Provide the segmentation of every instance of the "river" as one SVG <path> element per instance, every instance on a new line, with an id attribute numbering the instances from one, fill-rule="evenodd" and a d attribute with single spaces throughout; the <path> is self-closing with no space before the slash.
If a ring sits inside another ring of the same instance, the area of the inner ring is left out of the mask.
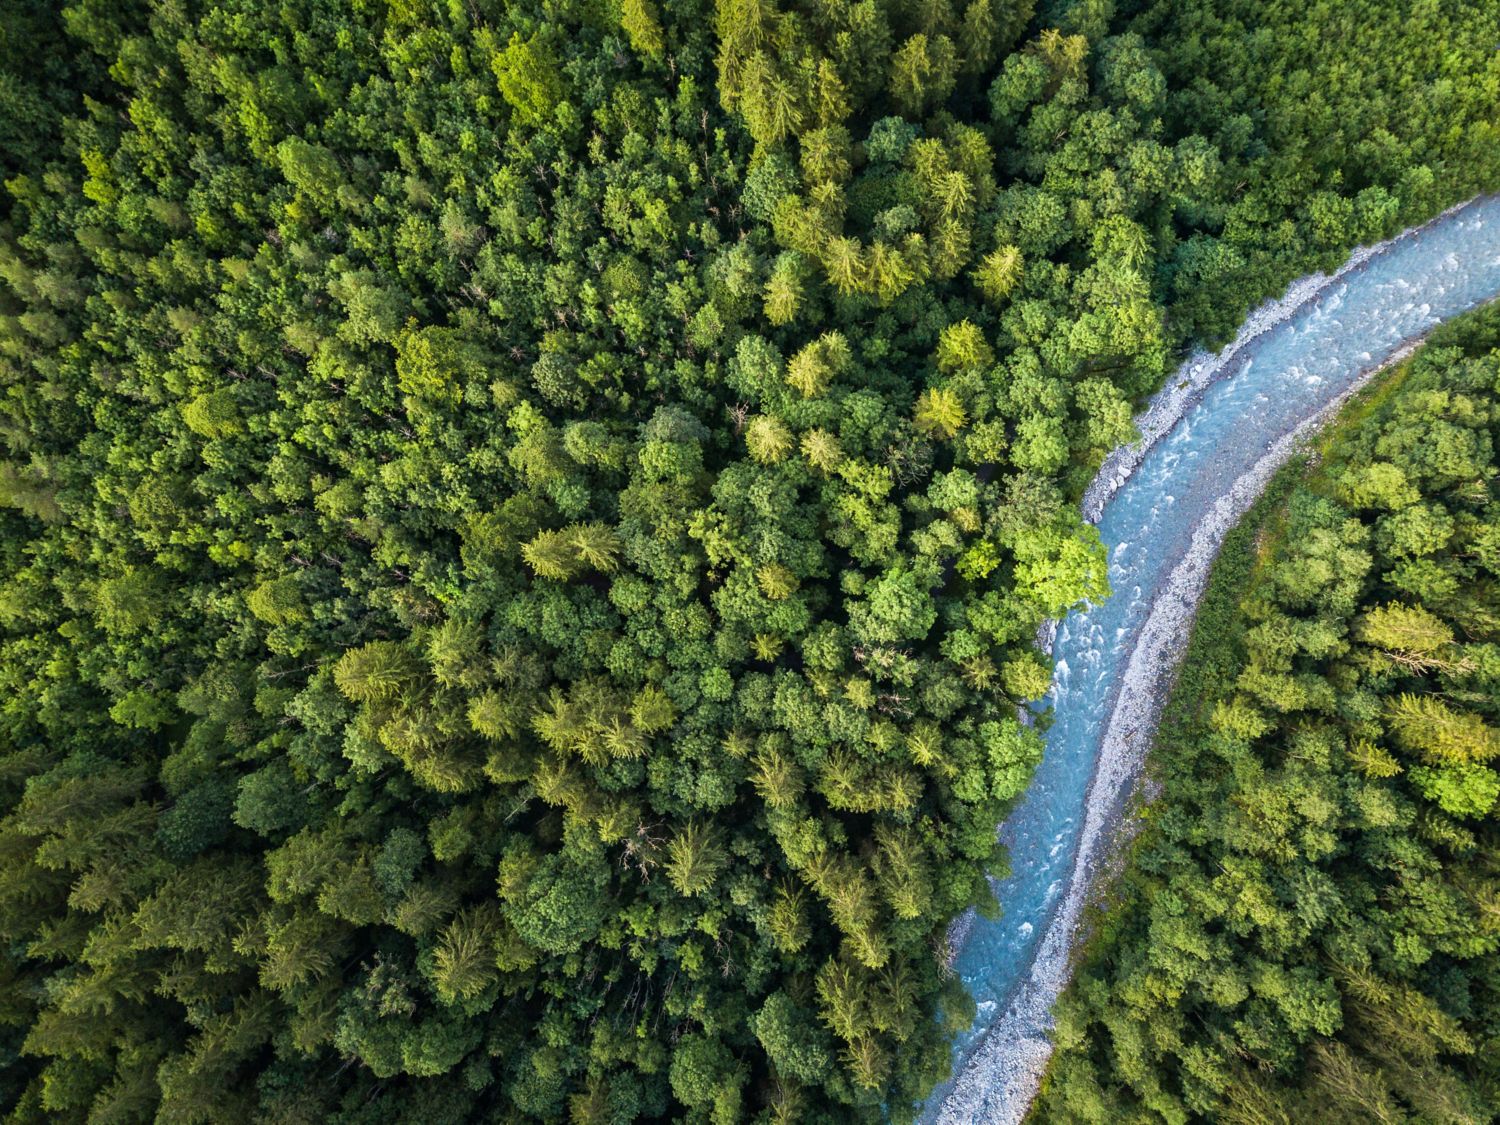
<path id="1" fill-rule="evenodd" d="M 1436 324 L 1500 294 L 1500 196 L 1473 201 L 1377 247 L 1362 249 L 1332 277 L 1314 274 L 1250 316 L 1236 340 L 1217 355 L 1198 354 L 1183 365 L 1136 421 L 1143 439 L 1110 455 L 1083 503 L 1109 552 L 1111 597 L 1065 617 L 1053 636 L 1054 672 L 1045 755 L 1026 794 L 1000 830 L 1015 874 L 995 885 L 1003 916 L 996 922 L 968 916 L 954 927 L 955 968 L 978 1005 L 977 1021 L 954 1044 L 954 1078 L 932 1094 L 921 1120 L 946 1125 L 1019 1122 L 1026 1114 L 1049 1056 L 1050 1009 L 1067 981 L 1068 959 L 1085 903 L 1141 766 L 1218 547 L 1279 466 L 1373 371 L 1403 355 Z"/>

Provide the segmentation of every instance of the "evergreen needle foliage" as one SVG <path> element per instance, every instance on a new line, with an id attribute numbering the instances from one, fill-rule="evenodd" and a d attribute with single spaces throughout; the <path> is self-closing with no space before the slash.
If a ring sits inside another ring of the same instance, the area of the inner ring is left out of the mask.
<path id="1" fill-rule="evenodd" d="M 1293 467 L 1221 561 L 1152 764 L 1161 788 L 1121 889 L 1058 1013 L 1057 1052 L 1034 1117 L 1038 1121 L 1183 1120 L 1326 1122 L 1493 1120 L 1500 1093 L 1493 1043 L 1500 1012 L 1500 772 L 1500 464 L 1500 305 L 1448 324 L 1351 422 L 1337 423 L 1317 468 Z"/>
<path id="2" fill-rule="evenodd" d="M 213 0 L 8 0 L 0 12 L 0 1104 L 15 1122 L 875 1121 L 906 1118 L 942 1073 L 969 1002 L 941 962 L 947 924 L 989 897 L 998 822 L 1025 785 L 1041 745 L 1015 709 L 1046 686 L 1037 625 L 1105 589 L 1103 553 L 1073 501 L 1185 344 L 1222 334 L 1285 280 L 1500 180 L 1493 5 L 1320 4 L 1287 12 L 1232 0 L 1108 4 L 1107 0 Z M 1358 743 L 1370 770 L 1420 768 L 1447 800 L 1473 803 L 1488 751 L 1463 757 L 1473 706 L 1412 687 L 1368 720 L 1407 734 Z M 1362 628 L 1401 675 L 1482 675 L 1458 621 L 1434 601 L 1396 596 Z M 1428 1028 L 1449 1054 L 1481 1035 L 1379 977 L 1362 1018 Z M 1388 533 L 1410 548 L 1410 582 L 1428 581 L 1433 543 L 1471 534 L 1469 513 L 1413 502 Z M 1328 1043 L 1317 1064 L 1347 1085 L 1369 1061 Z M 1373 468 L 1358 487 L 1406 498 L 1422 482 Z M 1463 841 L 1464 823 L 1448 812 L 1421 821 L 1433 838 Z"/>

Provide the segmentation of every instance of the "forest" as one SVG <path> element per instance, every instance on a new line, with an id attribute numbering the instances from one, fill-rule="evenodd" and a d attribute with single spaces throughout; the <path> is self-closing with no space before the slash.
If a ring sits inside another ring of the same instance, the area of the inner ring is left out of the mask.
<path id="1" fill-rule="evenodd" d="M 1500 183 L 1500 12 L 1487 2 L 1258 4 L 1243 0 L 355 0 L 10 0 L 0 12 L 0 1099 L 8 1122 L 909 1121 L 973 1005 L 943 965 L 947 927 L 1007 864 L 994 829 L 1028 781 L 1042 742 L 1016 709 L 1048 688 L 1038 626 L 1107 591 L 1104 554 L 1076 501 L 1107 450 L 1132 436 L 1131 411 L 1191 345 L 1217 343 L 1291 279 Z M 1274 849 L 1242 859 L 1326 911 L 1296 916 L 1263 873 L 1242 892 L 1268 919 L 1250 974 L 1216 935 L 1217 999 L 1274 979 L 1282 990 L 1214 1023 L 1101 986 L 1072 1016 L 1044 1113 L 1199 1115 L 1320 1095 L 1284 1052 L 1310 1041 L 1380 1107 L 1483 1107 L 1492 987 L 1468 914 L 1486 890 L 1483 754 L 1455 752 L 1493 709 L 1492 607 L 1494 363 L 1460 342 L 1412 374 L 1410 436 L 1367 458 L 1368 492 L 1304 503 L 1315 543 L 1367 559 L 1368 587 L 1341 571 L 1265 608 L 1276 651 L 1226 703 L 1221 760 L 1268 786 L 1256 755 L 1295 739 L 1297 770 L 1337 771 L 1349 798 L 1311 815 L 1281 792 Z M 1368 986 L 1368 1019 L 1426 1020 L 1388 1059 L 1330 1020 L 1336 992 Z M 1182 821 L 1231 796 L 1181 766 Z M 1311 924 L 1340 962 L 1280 960 Z M 1339 834 L 1382 818 L 1379 842 L 1351 861 Z M 1193 879 L 1200 854 L 1176 842 L 1158 877 Z M 1446 749 L 1414 739 L 1435 715 L 1456 726 Z M 1397 896 L 1336 904 L 1341 878 Z M 1320 676 L 1346 683 L 1365 711 L 1342 713 Z M 1345 735 L 1369 743 L 1368 772 L 1348 773 Z M 1252 1088 L 1238 1069 L 1254 1059 L 1276 1078 Z"/>
<path id="2" fill-rule="evenodd" d="M 1152 761 L 1159 793 L 1058 1020 L 1058 1051 L 1036 1119 L 1059 1122 L 1203 1119 L 1230 1122 L 1489 1122 L 1500 1105 L 1500 839 L 1495 818 L 1500 789 L 1500 520 L 1496 439 L 1500 432 L 1500 304 L 1441 327 L 1425 348 L 1359 400 L 1306 461 L 1289 466 L 1224 549 Z"/>

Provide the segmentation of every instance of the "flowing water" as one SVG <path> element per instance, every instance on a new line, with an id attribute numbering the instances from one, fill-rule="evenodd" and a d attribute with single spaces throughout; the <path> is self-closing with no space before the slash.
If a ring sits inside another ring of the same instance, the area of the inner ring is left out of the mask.
<path id="1" fill-rule="evenodd" d="M 930 1123 L 1015 1122 L 1024 1116 L 1046 1063 L 1050 1008 L 1066 982 L 1069 951 L 1087 894 L 1142 760 L 1212 562 L 1224 535 L 1304 437 L 1378 367 L 1398 357 L 1436 324 L 1500 294 L 1500 196 L 1473 201 L 1379 247 L 1363 250 L 1332 278 L 1316 276 L 1295 284 L 1284 299 L 1261 308 L 1226 351 L 1189 360 L 1138 420 L 1143 440 L 1109 457 L 1083 505 L 1109 552 L 1112 597 L 1067 616 L 1054 635 L 1053 720 L 1032 786 L 1000 830 L 1015 874 L 995 885 L 1003 913 L 999 921 L 968 918 L 955 927 L 956 969 L 978 1005 L 976 1024 L 953 1045 L 955 1078 L 933 1094 L 922 1118 Z"/>

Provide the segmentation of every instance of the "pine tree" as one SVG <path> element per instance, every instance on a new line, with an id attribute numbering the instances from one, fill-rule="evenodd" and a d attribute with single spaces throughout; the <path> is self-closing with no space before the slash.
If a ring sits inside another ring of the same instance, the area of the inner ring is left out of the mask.
<path id="1" fill-rule="evenodd" d="M 1355 636 L 1363 642 L 1381 649 L 1386 657 L 1398 665 L 1419 673 L 1435 668 L 1451 668 L 1455 665 L 1441 655 L 1454 641 L 1453 631 L 1439 618 L 1421 606 L 1410 606 L 1394 603 L 1373 608 L 1360 619 L 1355 628 Z"/>
<path id="2" fill-rule="evenodd" d="M 942 34 L 930 37 L 920 32 L 907 39 L 891 56 L 888 89 L 897 105 L 906 116 L 915 119 L 922 117 L 928 107 L 946 99 L 954 87 L 958 71 L 958 56 L 952 40 Z"/>
<path id="3" fill-rule="evenodd" d="M 596 571 L 610 573 L 617 569 L 622 546 L 620 539 L 612 529 L 602 524 L 591 523 L 578 525 L 569 530 L 569 540 L 581 564 Z"/>
<path id="4" fill-rule="evenodd" d="M 985 368 L 994 362 L 994 354 L 979 327 L 967 319 L 946 325 L 940 333 L 935 358 L 939 371 L 948 372 Z"/>
<path id="5" fill-rule="evenodd" d="M 560 581 L 567 581 L 579 571 L 579 558 L 572 533 L 567 530 L 542 531 L 522 547 L 522 555 L 526 562 L 539 577 Z"/>
<path id="6" fill-rule="evenodd" d="M 836 66 L 827 58 L 818 61 L 812 99 L 814 116 L 820 124 L 825 126 L 837 124 L 847 119 L 852 111 L 852 104 L 848 89 Z"/>
<path id="7" fill-rule="evenodd" d="M 865 1035 L 851 1042 L 843 1052 L 843 1059 L 856 1086 L 867 1089 L 878 1089 L 887 1081 L 890 1068 L 890 1056 L 875 1036 Z"/>
<path id="8" fill-rule="evenodd" d="M 840 294 L 848 295 L 861 290 L 865 272 L 862 249 L 858 241 L 848 237 L 829 237 L 822 250 L 821 258 L 830 281 Z"/>
<path id="9" fill-rule="evenodd" d="M 914 259 L 926 266 L 925 253 L 915 257 L 911 252 L 912 240 L 920 240 L 920 236 L 912 234 L 903 248 L 894 248 L 883 241 L 877 241 L 870 247 L 868 265 L 869 287 L 881 304 L 891 304 L 921 278 L 921 270 L 913 266 Z"/>
<path id="10" fill-rule="evenodd" d="M 805 346 L 791 358 L 787 366 L 786 381 L 805 398 L 817 397 L 826 390 L 831 373 L 824 364 L 820 350 L 814 342 Z"/>
<path id="11" fill-rule="evenodd" d="M 524 698 L 510 692 L 491 690 L 473 698 L 467 707 L 467 717 L 472 728 L 487 739 L 498 741 L 515 738 L 526 724 L 526 704 Z"/>
<path id="12" fill-rule="evenodd" d="M 260 964 L 259 977 L 265 987 L 283 993 L 287 993 L 334 970 L 341 945 L 342 929 L 335 920 L 317 911 L 302 910 L 284 911 L 263 918 L 266 936 L 266 948 Z"/>
<path id="13" fill-rule="evenodd" d="M 778 256 L 764 287 L 763 297 L 765 314 L 770 323 L 776 326 L 782 326 L 792 323 L 796 318 L 803 302 L 803 277 L 798 258 L 794 253 L 789 252 Z"/>
<path id="14" fill-rule="evenodd" d="M 373 641 L 357 649 L 346 651 L 334 667 L 334 681 L 346 697 L 357 702 L 376 703 L 396 700 L 419 689 L 424 676 L 421 665 L 404 645 L 393 641 Z"/>
<path id="15" fill-rule="evenodd" d="M 670 696 L 655 685 L 648 684 L 637 693 L 632 703 L 630 711 L 632 722 L 646 734 L 655 734 L 671 728 L 677 719 L 677 710 Z"/>
<path id="16" fill-rule="evenodd" d="M 428 662 L 438 683 L 445 687 L 475 688 L 484 684 L 491 676 L 491 668 L 481 651 L 484 638 L 482 625 L 476 620 L 450 617 L 431 632 L 427 639 L 426 652 Z"/>
<path id="17" fill-rule="evenodd" d="M 616 716 L 610 720 L 604 732 L 604 742 L 610 757 L 617 759 L 637 759 L 645 756 L 649 748 L 649 739 L 644 731 Z"/>
<path id="18" fill-rule="evenodd" d="M 1012 244 L 994 250 L 984 257 L 974 271 L 974 278 L 981 291 L 992 304 L 1000 305 L 1013 293 L 1023 277 L 1023 258 L 1019 249 Z"/>
<path id="19" fill-rule="evenodd" d="M 795 954 L 806 947 L 812 936 L 805 909 L 803 892 L 788 882 L 784 882 L 778 887 L 771 908 L 768 923 L 775 946 L 783 953 L 789 955 Z"/>
<path id="20" fill-rule="evenodd" d="M 664 54 L 665 46 L 663 30 L 657 18 L 652 0 L 621 0 L 621 27 L 626 33 L 633 48 L 639 52 L 651 57 L 659 57 Z"/>
<path id="21" fill-rule="evenodd" d="M 754 760 L 754 771 L 751 775 L 751 781 L 766 804 L 775 809 L 789 809 L 795 806 L 803 791 L 805 783 L 801 769 L 791 760 L 778 751 L 772 749 L 759 751 Z"/>
<path id="22" fill-rule="evenodd" d="M 812 466 L 824 474 L 832 474 L 844 460 L 838 437 L 819 427 L 806 432 L 801 439 L 800 447 L 803 455 Z"/>
<path id="23" fill-rule="evenodd" d="M 761 414 L 752 418 L 746 427 L 745 438 L 750 456 L 762 464 L 769 465 L 780 463 L 794 447 L 793 435 L 784 422 L 772 415 Z"/>
<path id="24" fill-rule="evenodd" d="M 757 568 L 755 574 L 758 585 L 767 598 L 774 601 L 779 601 L 791 596 L 798 588 L 800 584 L 794 572 L 781 563 L 768 563 Z"/>
<path id="25" fill-rule="evenodd" d="M 1500 754 L 1500 733 L 1489 727 L 1477 713 L 1454 709 L 1436 696 L 1402 693 L 1386 705 L 1386 718 L 1397 740 L 1408 749 L 1419 753 L 1433 763 L 1484 761 Z"/>
<path id="26" fill-rule="evenodd" d="M 434 979 L 440 1001 L 450 1004 L 470 999 L 482 993 L 497 977 L 495 962 L 495 939 L 498 929 L 498 904 L 489 903 L 460 912 L 445 928 L 437 943 L 434 955 Z"/>
<path id="27" fill-rule="evenodd" d="M 751 650 L 757 660 L 770 663 L 777 660 L 785 645 L 784 639 L 775 633 L 758 633 L 751 640 Z"/>
<path id="28" fill-rule="evenodd" d="M 865 995 L 869 986 L 863 972 L 839 959 L 829 959 L 818 971 L 815 984 L 820 1003 L 820 1013 L 826 1025 L 846 1043 L 854 1043 L 866 1034 L 869 1026 Z"/>
<path id="29" fill-rule="evenodd" d="M 842 184 L 848 179 L 852 169 L 850 154 L 852 141 L 847 130 L 837 126 L 818 128 L 803 134 L 800 139 L 800 159 L 805 183 L 811 186 L 824 183 Z"/>
<path id="30" fill-rule="evenodd" d="M 572 1125 L 606 1125 L 614 1119 L 610 1109 L 609 1088 L 608 1081 L 601 1077 L 590 1077 L 584 1089 L 569 1096 L 568 1101 L 569 1120 Z"/>
<path id="31" fill-rule="evenodd" d="M 772 145 L 799 134 L 806 115 L 804 108 L 804 93 L 795 77 L 773 71 L 764 84 L 765 109 L 762 130 L 757 139 L 763 143 Z"/>
<path id="32" fill-rule="evenodd" d="M 665 869 L 669 880 L 678 893 L 688 897 L 695 897 L 709 890 L 728 857 L 710 827 L 690 821 L 675 834 L 668 846 L 668 859 Z"/>
<path id="33" fill-rule="evenodd" d="M 925 768 L 933 766 L 938 762 L 942 747 L 942 736 L 940 728 L 934 722 L 923 721 L 912 725 L 908 733 L 906 745 L 908 753 L 914 763 Z"/>
<path id="34" fill-rule="evenodd" d="M 1376 1122 L 1394 1122 L 1402 1120 L 1403 1116 L 1392 1100 L 1383 1074 L 1353 1053 L 1342 1042 L 1321 1040 L 1313 1043 L 1310 1050 L 1310 1068 L 1319 1100 L 1326 1098 L 1333 1105 L 1357 1113 L 1361 1119 Z"/>
<path id="35" fill-rule="evenodd" d="M 877 876 L 886 899 L 898 917 L 910 919 L 921 917 L 929 905 L 930 875 L 924 862 L 920 845 L 908 829 L 881 824 L 875 829 L 878 848 Z"/>
<path id="36" fill-rule="evenodd" d="M 942 439 L 951 438 L 966 424 L 967 416 L 957 393 L 950 388 L 929 388 L 920 395 L 917 401 L 915 413 L 915 423 L 920 430 Z"/>

